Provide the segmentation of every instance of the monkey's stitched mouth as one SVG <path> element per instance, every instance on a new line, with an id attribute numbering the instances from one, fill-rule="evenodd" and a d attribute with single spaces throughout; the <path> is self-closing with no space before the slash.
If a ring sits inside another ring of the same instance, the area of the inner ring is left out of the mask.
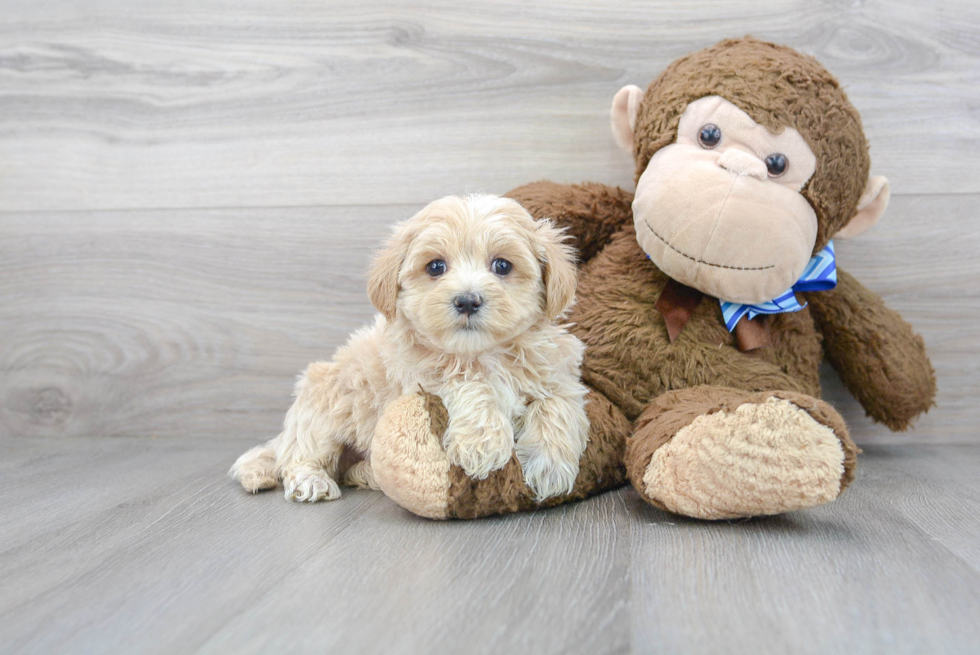
<path id="1" fill-rule="evenodd" d="M 744 271 L 757 271 L 773 269 L 776 265 L 771 265 L 759 267 L 742 267 L 732 266 L 714 263 L 699 259 L 687 254 L 676 248 L 654 230 L 644 218 L 643 223 L 654 236 L 670 249 L 680 255 L 696 263 L 724 269 Z"/>

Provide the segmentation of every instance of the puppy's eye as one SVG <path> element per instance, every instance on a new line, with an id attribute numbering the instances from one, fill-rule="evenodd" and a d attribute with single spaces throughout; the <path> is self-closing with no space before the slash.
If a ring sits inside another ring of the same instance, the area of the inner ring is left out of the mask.
<path id="1" fill-rule="evenodd" d="M 788 168 L 789 162 L 785 155 L 780 153 L 776 153 L 769 156 L 765 161 L 768 171 L 769 177 L 778 177 L 784 174 Z"/>
<path id="2" fill-rule="evenodd" d="M 438 277 L 444 274 L 447 269 L 447 265 L 445 261 L 440 259 L 436 259 L 429 262 L 426 266 L 426 273 L 432 277 Z"/>
<path id="3" fill-rule="evenodd" d="M 716 147 L 720 142 L 722 138 L 722 133 L 720 128 L 714 124 L 707 124 L 702 126 L 698 134 L 698 141 L 703 148 L 712 149 Z"/>
<path id="4" fill-rule="evenodd" d="M 511 272 L 513 267 L 512 263 L 507 260 L 500 258 L 493 260 L 491 265 L 491 269 L 496 275 L 505 276 Z"/>

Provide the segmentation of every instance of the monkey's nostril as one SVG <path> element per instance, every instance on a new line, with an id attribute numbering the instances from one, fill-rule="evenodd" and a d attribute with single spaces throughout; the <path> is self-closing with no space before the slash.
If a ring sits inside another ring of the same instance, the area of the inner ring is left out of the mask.
<path id="1" fill-rule="evenodd" d="M 457 312 L 469 316 L 471 316 L 477 312 L 482 304 L 482 298 L 476 294 L 468 293 L 459 295 L 454 298 L 453 303 Z"/>
<path id="2" fill-rule="evenodd" d="M 760 159 L 753 155 L 736 148 L 730 148 L 721 154 L 718 160 L 719 166 L 737 175 L 754 177 L 764 181 L 768 176 L 768 170 L 765 163 Z"/>

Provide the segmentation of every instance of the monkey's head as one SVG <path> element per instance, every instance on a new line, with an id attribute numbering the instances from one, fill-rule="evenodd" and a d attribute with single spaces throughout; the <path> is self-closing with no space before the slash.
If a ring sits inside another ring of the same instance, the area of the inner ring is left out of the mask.
<path id="1" fill-rule="evenodd" d="M 836 79 L 814 59 L 785 47 L 746 38 L 726 41 L 673 62 L 644 92 L 636 86 L 626 86 L 615 95 L 611 112 L 613 132 L 618 144 L 635 155 L 637 182 L 633 210 L 638 242 L 658 267 L 677 281 L 727 301 L 752 304 L 768 301 L 790 288 L 799 279 L 812 255 L 824 247 L 830 239 L 852 237 L 871 227 L 883 213 L 889 198 L 888 182 L 882 177 L 869 178 L 870 158 L 859 115 L 849 102 Z"/>

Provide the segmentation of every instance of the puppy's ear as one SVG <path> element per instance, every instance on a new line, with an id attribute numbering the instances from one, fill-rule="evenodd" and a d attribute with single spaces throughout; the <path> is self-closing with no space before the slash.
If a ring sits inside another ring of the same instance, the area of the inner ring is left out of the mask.
<path id="1" fill-rule="evenodd" d="M 406 222 L 396 225 L 393 236 L 386 242 L 384 247 L 376 256 L 371 266 L 368 281 L 368 294 L 372 305 L 390 321 L 394 319 L 399 288 L 398 275 L 407 253 L 409 245 L 413 236 Z"/>
<path id="2" fill-rule="evenodd" d="M 568 238 L 562 229 L 556 228 L 550 220 L 537 221 L 535 233 L 539 247 L 539 252 L 543 253 L 541 259 L 546 301 L 545 312 L 552 321 L 564 314 L 574 303 L 577 280 L 576 255 L 574 248 L 567 243 Z"/>

